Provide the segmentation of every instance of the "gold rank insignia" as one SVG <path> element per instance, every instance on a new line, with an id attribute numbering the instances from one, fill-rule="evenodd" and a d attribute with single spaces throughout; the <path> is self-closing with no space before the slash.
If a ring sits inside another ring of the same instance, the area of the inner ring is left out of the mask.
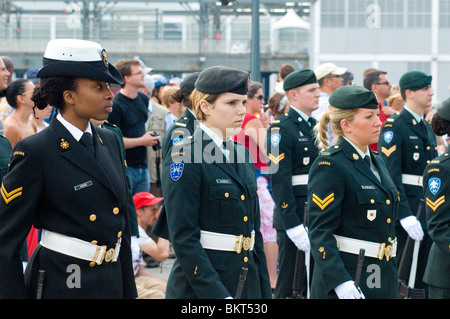
<path id="1" fill-rule="evenodd" d="M 387 148 L 383 146 L 381 149 L 381 150 L 388 158 L 395 150 L 396 152 L 396 145 L 392 146 L 391 148 L 387 149 Z"/>
<path id="2" fill-rule="evenodd" d="M 270 153 L 269 154 L 269 158 L 274 164 L 278 164 L 280 161 L 284 159 L 285 155 L 284 153 L 281 154 L 275 157 L 275 156 Z"/>
<path id="3" fill-rule="evenodd" d="M 319 252 L 323 254 L 322 257 L 324 260 L 325 258 L 326 253 L 324 247 L 320 247 L 319 250 Z"/>
<path id="4" fill-rule="evenodd" d="M 6 204 L 7 204 L 13 200 L 14 199 L 22 195 L 22 193 L 23 187 L 21 187 L 17 188 L 10 192 L 7 191 L 3 183 L 2 182 L 1 190 L 1 194 Z"/>
<path id="5" fill-rule="evenodd" d="M 437 208 L 445 202 L 445 195 L 443 195 L 435 201 L 434 202 L 432 201 L 428 198 L 426 198 L 426 204 L 435 212 Z"/>
<path id="6" fill-rule="evenodd" d="M 312 197 L 312 201 L 322 210 L 324 210 L 330 203 L 334 201 L 334 193 L 332 193 L 322 200 L 317 195 L 313 193 Z"/>
<path id="7" fill-rule="evenodd" d="M 288 203 L 287 205 L 284 201 L 281 207 L 284 209 L 288 207 Z"/>

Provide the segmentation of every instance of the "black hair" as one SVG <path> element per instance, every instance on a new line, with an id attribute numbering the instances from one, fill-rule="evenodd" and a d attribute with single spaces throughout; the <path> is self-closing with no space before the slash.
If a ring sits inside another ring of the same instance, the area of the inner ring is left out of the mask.
<path id="1" fill-rule="evenodd" d="M 51 105 L 59 110 L 63 110 L 64 104 L 63 92 L 69 90 L 76 90 L 77 86 L 76 84 L 75 77 L 48 77 L 44 78 L 41 78 L 40 85 L 36 86 L 34 90 L 33 95 L 31 99 L 35 104 L 36 107 L 41 110 L 45 109 L 47 105 Z"/>
<path id="2" fill-rule="evenodd" d="M 376 71 L 372 71 L 366 74 L 363 81 L 363 86 L 367 89 L 371 91 L 372 89 L 372 85 L 374 84 L 378 84 L 378 83 L 380 79 L 380 75 L 385 74 L 387 74 L 387 72 L 379 70 L 374 70 Z"/>
<path id="3" fill-rule="evenodd" d="M 446 134 L 450 134 L 450 121 L 447 120 L 441 117 L 436 113 L 435 113 L 432 118 L 431 125 L 433 132 L 438 136 L 442 136 Z"/>
<path id="4" fill-rule="evenodd" d="M 172 98 L 173 99 L 181 105 L 187 108 L 192 110 L 192 103 L 189 97 L 190 96 L 190 92 L 186 92 L 181 90 L 182 89 L 178 89 L 174 91 L 171 96 Z"/>
<path id="5" fill-rule="evenodd" d="M 5 96 L 8 103 L 11 107 L 16 108 L 17 108 L 17 96 L 22 95 L 25 91 L 25 83 L 31 81 L 27 79 L 18 79 L 10 83 L 5 91 Z"/>

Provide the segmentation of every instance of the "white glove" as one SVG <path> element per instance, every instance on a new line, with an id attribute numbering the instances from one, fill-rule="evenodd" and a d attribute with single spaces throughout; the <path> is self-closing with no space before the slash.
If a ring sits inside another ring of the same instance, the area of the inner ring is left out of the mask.
<path id="1" fill-rule="evenodd" d="M 400 222 L 402 226 L 408 234 L 413 240 L 419 240 L 419 241 L 423 239 L 424 233 L 423 231 L 420 223 L 415 216 L 409 216 L 400 220 Z"/>
<path id="2" fill-rule="evenodd" d="M 310 250 L 310 244 L 307 231 L 303 225 L 300 225 L 286 230 L 286 233 L 291 240 L 295 244 L 298 249 L 306 252 Z"/>
<path id="3" fill-rule="evenodd" d="M 341 284 L 334 288 L 335 292 L 339 299 L 365 299 L 365 297 L 360 289 L 355 287 L 355 285 L 354 281 L 350 280 Z"/>

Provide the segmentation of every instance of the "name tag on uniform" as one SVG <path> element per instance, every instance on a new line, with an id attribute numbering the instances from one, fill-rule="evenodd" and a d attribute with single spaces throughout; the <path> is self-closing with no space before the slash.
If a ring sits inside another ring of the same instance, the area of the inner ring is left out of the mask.
<path id="1" fill-rule="evenodd" d="M 412 140 L 417 140 L 418 138 L 418 136 L 410 136 L 408 137 Z"/>
<path id="2" fill-rule="evenodd" d="M 85 182 L 81 184 L 74 186 L 75 191 L 78 191 L 87 187 L 89 187 L 93 185 L 92 181 L 89 181 Z"/>
<path id="3" fill-rule="evenodd" d="M 216 183 L 221 184 L 230 184 L 232 183 L 230 179 L 216 179 Z"/>
<path id="4" fill-rule="evenodd" d="M 361 185 L 361 188 L 364 189 L 375 189 L 375 186 L 371 185 Z"/>

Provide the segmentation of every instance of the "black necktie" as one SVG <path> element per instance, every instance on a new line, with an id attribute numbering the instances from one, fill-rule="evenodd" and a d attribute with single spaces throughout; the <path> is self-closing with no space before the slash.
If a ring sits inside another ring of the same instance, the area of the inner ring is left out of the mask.
<path id="1" fill-rule="evenodd" d="M 93 138 L 91 133 L 85 132 L 81 138 L 79 142 L 85 147 L 89 154 L 93 157 L 95 156 L 94 146 L 93 143 Z"/>
<path id="2" fill-rule="evenodd" d="M 368 155 L 367 154 L 364 158 L 364 160 L 368 166 L 370 169 L 371 167 L 371 163 L 370 165 L 371 159 L 372 158 Z"/>
<path id="3" fill-rule="evenodd" d="M 233 168 L 237 171 L 236 155 L 234 151 L 234 141 L 229 139 L 227 139 L 227 140 L 223 142 L 223 145 L 224 149 L 229 151 L 228 154 L 229 159 L 228 161 L 233 164 Z"/>
<path id="4" fill-rule="evenodd" d="M 316 120 L 312 117 L 311 116 L 308 118 L 308 122 L 312 128 L 313 127 L 316 125 Z"/>

